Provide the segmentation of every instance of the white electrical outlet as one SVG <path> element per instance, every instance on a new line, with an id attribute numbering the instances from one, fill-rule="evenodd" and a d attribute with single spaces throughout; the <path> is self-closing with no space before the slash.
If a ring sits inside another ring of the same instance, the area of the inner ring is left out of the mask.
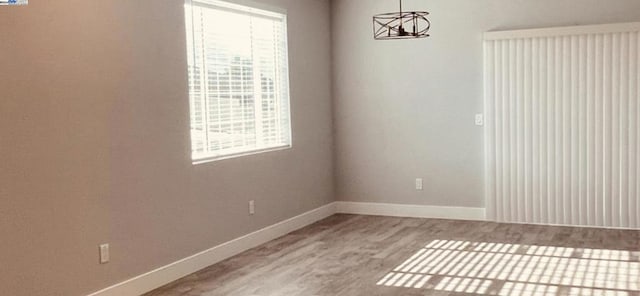
<path id="1" fill-rule="evenodd" d="M 421 178 L 416 178 L 415 183 L 415 189 L 417 190 L 421 190 L 419 191 L 423 190 L 423 179 Z"/>
<path id="2" fill-rule="evenodd" d="M 250 215 L 254 215 L 255 213 L 255 202 L 256 201 L 253 200 L 249 201 L 249 213 Z"/>
<path id="3" fill-rule="evenodd" d="M 482 114 L 476 114 L 475 117 L 475 124 L 478 126 L 483 126 L 484 124 L 484 115 Z"/>
<path id="4" fill-rule="evenodd" d="M 99 258 L 100 264 L 104 264 L 108 263 L 110 259 L 109 248 L 109 244 L 101 244 L 99 247 Z"/>

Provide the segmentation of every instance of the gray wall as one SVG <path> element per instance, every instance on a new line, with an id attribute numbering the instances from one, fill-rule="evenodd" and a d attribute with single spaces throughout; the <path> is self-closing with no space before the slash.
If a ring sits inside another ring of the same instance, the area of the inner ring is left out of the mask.
<path id="1" fill-rule="evenodd" d="M 262 2 L 289 10 L 290 80 L 294 144 L 293 149 L 193 166 L 190 159 L 189 129 L 183 0 L 143 0 L 129 1 L 31 0 L 27 7 L 0 7 L 0 294 L 22 296 L 87 294 L 333 201 L 333 188 L 330 65 L 330 2 L 317 0 L 271 0 Z M 98 243 L 111 243 L 111 263 L 98 266 Z M 248 216 L 247 200 L 256 199 L 257 215 Z"/>
<path id="2" fill-rule="evenodd" d="M 334 82 L 333 86 L 336 153 L 337 200 L 368 202 L 475 207 L 483 207 L 483 129 L 474 125 L 474 114 L 483 112 L 483 86 L 482 33 L 487 31 L 558 26 L 640 21 L 640 0 L 403 0 L 405 10 L 427 10 L 431 12 L 432 37 L 420 40 L 374 41 L 372 37 L 372 15 L 384 12 L 397 11 L 397 1 L 369 0 L 333 0 L 332 7 Z M 414 191 L 415 177 L 425 178 L 424 191 Z"/>

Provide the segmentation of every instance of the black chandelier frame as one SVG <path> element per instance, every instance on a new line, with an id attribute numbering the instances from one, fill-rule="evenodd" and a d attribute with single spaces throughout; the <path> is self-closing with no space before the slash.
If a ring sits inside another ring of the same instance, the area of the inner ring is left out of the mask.
<path id="1" fill-rule="evenodd" d="M 416 11 L 402 12 L 402 0 L 399 0 L 400 4 L 400 11 L 398 12 L 384 13 L 376 15 L 373 18 L 374 39 L 379 40 L 406 39 L 412 39 L 429 37 L 429 32 L 431 24 L 427 17 L 430 12 L 422 11 Z M 410 27 L 410 30 L 405 29 Z"/>

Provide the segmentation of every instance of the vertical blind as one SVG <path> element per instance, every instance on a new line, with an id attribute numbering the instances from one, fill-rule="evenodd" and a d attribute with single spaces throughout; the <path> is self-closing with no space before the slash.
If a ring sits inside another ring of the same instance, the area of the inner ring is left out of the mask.
<path id="1" fill-rule="evenodd" d="M 640 228 L 640 74 L 640 23 L 487 33 L 485 37 L 485 110 L 487 117 L 485 132 L 487 209 L 489 217 L 497 221 L 528 223 L 579 225 L 607 227 Z"/>
<path id="2" fill-rule="evenodd" d="M 192 1 L 188 0 L 185 9 L 187 27 L 188 69 L 191 127 L 192 158 L 195 162 L 290 146 L 291 140 L 286 29 L 286 15 L 242 6 L 220 1 Z"/>

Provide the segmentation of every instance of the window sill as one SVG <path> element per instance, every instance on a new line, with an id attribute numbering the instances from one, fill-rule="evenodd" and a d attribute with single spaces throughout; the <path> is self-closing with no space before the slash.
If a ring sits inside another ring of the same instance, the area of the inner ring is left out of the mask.
<path id="1" fill-rule="evenodd" d="M 281 146 L 277 146 L 260 149 L 254 150 L 246 151 L 235 153 L 226 154 L 218 156 L 204 157 L 192 160 L 192 165 L 199 165 L 217 161 L 230 159 L 235 158 L 252 155 L 283 150 L 286 150 L 292 148 L 292 145 L 285 145 Z"/>

